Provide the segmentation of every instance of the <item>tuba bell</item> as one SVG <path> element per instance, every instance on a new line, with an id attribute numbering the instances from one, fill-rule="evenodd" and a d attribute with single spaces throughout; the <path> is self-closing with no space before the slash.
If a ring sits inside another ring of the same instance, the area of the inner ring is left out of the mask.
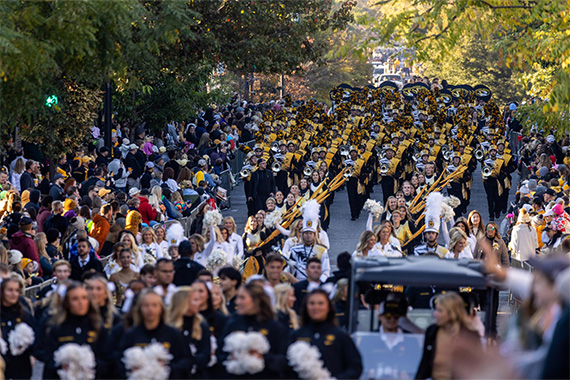
<path id="1" fill-rule="evenodd" d="M 282 166 L 280 162 L 276 161 L 271 165 L 272 172 L 276 173 L 280 171 Z"/>
<path id="2" fill-rule="evenodd" d="M 387 174 L 389 170 L 389 166 L 388 165 L 384 163 L 385 164 L 381 164 L 379 170 L 382 175 L 383 175 Z"/>
<path id="3" fill-rule="evenodd" d="M 488 178 L 492 175 L 493 169 L 491 166 L 487 165 L 485 165 L 482 169 L 482 175 L 483 179 L 487 179 Z"/>
<path id="4" fill-rule="evenodd" d="M 251 173 L 251 169 L 247 168 L 243 168 L 240 172 L 240 177 L 241 179 L 249 177 L 249 176 Z"/>
<path id="5" fill-rule="evenodd" d="M 276 153 L 279 152 L 279 142 L 277 141 L 273 141 L 275 142 L 271 143 L 271 148 L 270 148 L 272 152 Z"/>
<path id="6" fill-rule="evenodd" d="M 485 157 L 485 153 L 483 149 L 480 148 L 475 151 L 475 158 L 480 161 Z"/>
<path id="7" fill-rule="evenodd" d="M 305 169 L 304 167 L 303 172 L 304 176 L 309 177 L 311 176 L 313 172 L 313 168 L 309 166 L 305 166 Z"/>

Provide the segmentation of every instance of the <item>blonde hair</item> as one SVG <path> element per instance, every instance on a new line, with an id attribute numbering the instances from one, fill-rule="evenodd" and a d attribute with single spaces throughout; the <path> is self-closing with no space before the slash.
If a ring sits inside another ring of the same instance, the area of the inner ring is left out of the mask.
<path id="1" fill-rule="evenodd" d="M 131 248 L 129 249 L 133 255 L 133 261 L 135 264 L 139 261 L 140 255 L 140 251 L 136 242 L 136 240 L 132 233 L 126 232 L 125 231 L 121 237 L 120 242 L 123 242 L 124 237 L 127 236 L 131 242 Z M 126 246 L 125 249 L 127 249 Z"/>
<path id="2" fill-rule="evenodd" d="M 376 236 L 373 231 L 364 231 L 360 236 L 359 241 L 356 247 L 357 252 L 361 252 L 366 248 L 367 244 L 367 242 L 371 237 Z"/>
<path id="3" fill-rule="evenodd" d="M 348 279 L 346 278 L 342 278 L 337 282 L 336 286 L 336 290 L 332 300 L 333 305 L 334 304 L 342 300 L 343 293 L 346 288 L 347 288 L 348 284 Z"/>
<path id="4" fill-rule="evenodd" d="M 189 239 L 194 239 L 196 243 L 197 248 L 197 252 L 203 252 L 204 250 L 205 242 L 203 236 L 199 234 L 192 234 Z"/>
<path id="5" fill-rule="evenodd" d="M 288 300 L 289 294 L 293 287 L 288 284 L 279 284 L 274 287 L 275 301 L 275 307 L 276 311 L 280 311 L 288 315 L 292 325 L 295 330 L 299 328 L 299 320 L 297 315 L 295 311 L 288 306 Z"/>
<path id="6" fill-rule="evenodd" d="M 85 280 L 84 282 L 86 288 L 91 285 L 87 284 L 92 281 L 97 281 L 101 282 L 106 290 L 107 296 L 106 304 L 107 308 L 106 316 L 103 316 L 103 323 L 106 329 L 111 329 L 113 326 L 113 321 L 115 313 L 115 308 L 113 300 L 113 295 L 111 291 L 108 286 L 108 280 L 102 276 L 94 276 Z"/>
<path id="7" fill-rule="evenodd" d="M 212 286 L 211 292 L 213 295 L 213 290 L 216 289 L 218 290 L 221 297 L 221 303 L 219 309 L 220 312 L 227 316 L 230 314 L 226 306 L 226 299 L 222 290 L 219 284 L 213 283 Z"/>
<path id="8" fill-rule="evenodd" d="M 228 232 L 231 236 L 231 233 L 237 233 L 237 227 L 234 219 L 232 216 L 228 216 L 223 219 L 223 224 L 224 226 L 226 221 L 232 221 L 233 231 L 228 231 Z"/>
<path id="9" fill-rule="evenodd" d="M 44 257 L 45 258 L 50 259 L 49 254 L 48 256 L 46 248 L 47 244 L 47 238 L 45 233 L 43 232 L 38 232 L 34 238 L 34 241 L 36 245 L 37 249 L 39 255 Z"/>
<path id="10" fill-rule="evenodd" d="M 157 243 L 157 237 L 153 228 L 149 227 L 146 227 L 142 229 L 141 234 L 141 239 L 144 243 L 144 235 L 146 232 L 150 232 L 152 237 L 152 243 Z"/>
<path id="11" fill-rule="evenodd" d="M 25 162 L 23 158 L 22 157 L 18 157 L 20 158 L 17 158 L 16 163 L 15 161 L 14 171 L 19 174 L 22 174 L 25 169 Z"/>
<path id="12" fill-rule="evenodd" d="M 463 239 L 467 240 L 467 236 L 464 231 L 457 227 L 453 227 L 449 232 L 450 238 L 449 247 L 449 251 L 453 252 L 455 247 L 457 243 Z"/>
<path id="13" fill-rule="evenodd" d="M 447 293 L 438 295 L 435 300 L 436 305 L 439 306 L 447 312 L 449 319 L 448 324 L 457 331 L 462 328 L 473 331 L 477 331 L 476 330 L 471 323 L 465 308 L 463 299 L 455 292 L 449 292 Z"/>
<path id="14" fill-rule="evenodd" d="M 301 219 L 297 219 L 293 221 L 290 226 L 290 237 L 295 237 L 299 239 L 300 239 L 300 235 L 298 232 L 298 228 L 300 223 L 302 223 L 302 221 Z M 294 236 L 291 236 L 292 235 Z"/>
<path id="15" fill-rule="evenodd" d="M 255 222 L 257 226 L 257 230 L 261 229 L 260 228 L 259 224 L 257 222 L 255 215 L 252 215 L 248 217 L 245 228 L 245 232 L 248 233 L 252 233 L 253 230 L 252 230 L 250 225 L 252 221 L 256 221 Z"/>
<path id="16" fill-rule="evenodd" d="M 172 296 L 171 303 L 168 310 L 168 324 L 173 327 L 179 330 L 183 329 L 184 317 L 188 309 L 188 299 L 192 293 L 196 291 L 196 289 L 190 286 L 180 286 Z M 192 338 L 196 340 L 201 340 L 203 335 L 201 324 L 204 320 L 204 317 L 198 312 L 194 317 L 192 328 Z"/>

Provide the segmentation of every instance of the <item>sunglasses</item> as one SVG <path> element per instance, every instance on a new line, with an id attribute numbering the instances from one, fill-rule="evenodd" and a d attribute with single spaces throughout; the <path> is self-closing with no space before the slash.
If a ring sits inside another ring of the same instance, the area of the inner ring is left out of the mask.
<path id="1" fill-rule="evenodd" d="M 490 230 L 495 230 L 495 227 L 491 226 L 490 226 L 485 229 L 489 231 Z"/>

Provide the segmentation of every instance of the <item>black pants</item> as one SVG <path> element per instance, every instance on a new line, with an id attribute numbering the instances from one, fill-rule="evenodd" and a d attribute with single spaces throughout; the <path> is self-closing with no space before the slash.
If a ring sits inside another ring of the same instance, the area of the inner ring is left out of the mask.
<path id="1" fill-rule="evenodd" d="M 395 195 L 394 189 L 395 187 L 395 179 L 392 177 L 388 176 L 384 176 L 382 177 L 381 178 L 381 184 L 383 195 L 383 205 L 386 206 L 387 204 L 387 199 L 391 196 Z"/>
<path id="2" fill-rule="evenodd" d="M 355 178 L 350 178 L 347 182 L 347 191 L 350 209 L 351 214 L 351 218 L 358 218 L 360 214 L 362 208 L 361 203 L 360 196 L 358 193 L 358 180 Z"/>
<path id="3" fill-rule="evenodd" d="M 494 178 L 490 178 L 484 181 L 484 185 L 487 196 L 487 200 L 488 206 L 489 217 L 493 219 L 499 219 L 501 210 L 500 198 L 498 192 L 498 181 Z"/>

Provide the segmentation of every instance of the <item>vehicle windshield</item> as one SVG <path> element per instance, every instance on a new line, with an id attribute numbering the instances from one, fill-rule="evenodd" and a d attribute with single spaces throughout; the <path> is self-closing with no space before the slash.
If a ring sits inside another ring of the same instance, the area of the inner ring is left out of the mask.
<path id="1" fill-rule="evenodd" d="M 378 75 L 383 74 L 385 70 L 383 69 L 385 68 L 377 67 L 379 68 L 375 68 L 373 72 L 374 75 Z"/>
<path id="2" fill-rule="evenodd" d="M 384 75 L 383 78 L 383 80 L 395 81 L 399 81 L 401 80 L 401 76 L 399 75 Z"/>

